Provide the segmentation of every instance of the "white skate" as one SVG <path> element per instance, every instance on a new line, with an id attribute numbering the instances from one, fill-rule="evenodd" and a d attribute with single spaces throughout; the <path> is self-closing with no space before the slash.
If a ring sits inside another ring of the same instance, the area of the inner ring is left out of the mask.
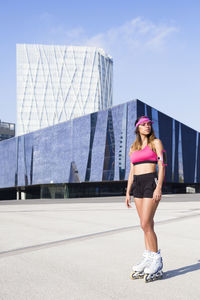
<path id="1" fill-rule="evenodd" d="M 163 276 L 163 270 L 162 272 L 163 265 L 162 258 L 159 250 L 156 254 L 156 252 L 151 252 L 151 255 L 150 255 L 152 259 L 151 264 L 144 269 L 144 274 L 145 272 L 144 279 L 146 283 L 152 281 L 159 279 L 161 279 Z"/>
<path id="2" fill-rule="evenodd" d="M 131 273 L 130 278 L 134 280 L 135 279 L 139 279 L 144 277 L 144 271 L 145 267 L 147 267 L 151 264 L 152 260 L 152 258 L 150 256 L 151 252 L 149 250 L 145 250 L 143 254 L 143 258 L 144 257 L 142 261 L 138 264 L 133 266 L 133 268 L 132 268 L 134 272 Z"/>

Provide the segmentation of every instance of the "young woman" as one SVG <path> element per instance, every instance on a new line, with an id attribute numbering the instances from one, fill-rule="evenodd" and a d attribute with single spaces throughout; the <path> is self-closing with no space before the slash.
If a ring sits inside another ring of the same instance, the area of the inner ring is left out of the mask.
<path id="1" fill-rule="evenodd" d="M 130 192 L 133 185 L 133 193 L 135 205 L 140 219 L 140 225 L 144 232 L 145 248 L 143 255 L 143 259 L 141 263 L 132 267 L 134 272 L 130 275 L 132 279 L 145 277 L 145 282 L 151 281 L 158 278 L 161 278 L 163 274 L 162 269 L 163 265 L 160 250 L 158 251 L 157 237 L 154 231 L 154 221 L 153 219 L 162 194 L 162 186 L 165 173 L 165 167 L 166 163 L 163 159 L 163 155 L 164 149 L 161 140 L 156 138 L 152 126 L 152 121 L 146 116 L 142 116 L 135 121 L 135 128 L 136 138 L 130 149 L 130 153 L 131 166 L 128 180 L 126 196 L 126 204 L 128 208 L 131 208 L 131 201 Z M 156 164 L 158 164 L 158 175 L 156 171 Z"/>

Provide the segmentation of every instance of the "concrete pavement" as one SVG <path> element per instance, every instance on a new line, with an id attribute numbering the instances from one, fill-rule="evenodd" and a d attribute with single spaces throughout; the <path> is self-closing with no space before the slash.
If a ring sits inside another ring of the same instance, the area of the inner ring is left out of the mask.
<path id="1" fill-rule="evenodd" d="M 0 299 L 32 299 L 85 299 L 106 299 L 199 299 L 200 295 L 200 236 L 199 232 L 200 212 L 200 194 L 188 194 L 186 195 L 163 195 L 155 217 L 155 229 L 163 257 L 165 274 L 164 279 L 145 284 L 142 279 L 133 281 L 129 278 L 132 265 L 140 261 L 144 248 L 143 233 L 139 225 L 139 221 L 134 204 L 132 209 L 126 209 L 123 197 L 53 200 L 0 201 L 0 218 L 1 222 L 0 231 Z"/>

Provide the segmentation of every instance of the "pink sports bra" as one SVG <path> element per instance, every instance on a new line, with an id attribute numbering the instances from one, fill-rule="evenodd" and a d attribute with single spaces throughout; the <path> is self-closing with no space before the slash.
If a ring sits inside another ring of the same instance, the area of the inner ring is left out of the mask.
<path id="1" fill-rule="evenodd" d="M 135 151 L 131 154 L 130 159 L 133 164 L 134 165 L 142 163 L 157 163 L 157 154 L 148 146 L 150 145 L 146 145 L 143 149 L 136 151 Z"/>

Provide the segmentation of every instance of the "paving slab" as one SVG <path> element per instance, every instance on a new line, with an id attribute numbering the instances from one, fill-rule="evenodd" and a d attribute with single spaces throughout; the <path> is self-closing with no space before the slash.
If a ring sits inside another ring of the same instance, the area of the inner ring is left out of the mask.
<path id="1" fill-rule="evenodd" d="M 126 209 L 123 197 L 117 197 L 86 199 L 62 200 L 8 201 L 0 201 L 0 218 L 1 222 L 0 231 L 0 268 L 1 272 L 0 283 L 0 299 L 6 300 L 15 299 L 70 299 L 88 299 L 121 299 L 199 299 L 200 295 L 200 244 L 199 233 L 200 211 L 200 194 L 190 195 L 163 195 L 155 216 L 155 227 L 164 263 L 164 279 L 145 284 L 143 279 L 133 281 L 129 277 L 132 265 L 141 260 L 144 247 L 144 238 L 134 204 L 132 209 Z"/>

